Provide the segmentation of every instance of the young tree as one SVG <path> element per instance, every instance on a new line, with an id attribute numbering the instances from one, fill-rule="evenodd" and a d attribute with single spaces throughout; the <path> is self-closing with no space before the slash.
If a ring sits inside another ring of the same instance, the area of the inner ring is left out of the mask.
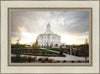
<path id="1" fill-rule="evenodd" d="M 38 40 L 36 38 L 35 46 L 38 46 Z"/>
<path id="2" fill-rule="evenodd" d="M 38 47 L 38 40 L 36 40 L 36 41 L 33 45 L 33 49 Z"/>
<path id="3" fill-rule="evenodd" d="M 86 39 L 85 42 L 85 44 L 88 44 L 88 39 Z"/>
<path id="4" fill-rule="evenodd" d="M 84 49 L 83 54 L 85 58 L 86 61 L 87 59 L 87 58 L 89 55 L 89 45 L 87 40 L 86 38 L 85 43 L 83 46 L 83 51 Z"/>
<path id="5" fill-rule="evenodd" d="M 20 49 L 19 51 L 20 47 L 19 42 L 21 39 L 20 37 L 17 41 L 16 46 L 17 51 L 16 56 L 19 57 L 20 57 Z"/>
<path id="6" fill-rule="evenodd" d="M 61 45 L 60 48 L 60 55 L 63 55 L 63 50 Z"/>
<path id="7" fill-rule="evenodd" d="M 79 54 L 78 52 L 79 52 L 77 48 L 76 52 L 76 56 L 80 55 Z"/>

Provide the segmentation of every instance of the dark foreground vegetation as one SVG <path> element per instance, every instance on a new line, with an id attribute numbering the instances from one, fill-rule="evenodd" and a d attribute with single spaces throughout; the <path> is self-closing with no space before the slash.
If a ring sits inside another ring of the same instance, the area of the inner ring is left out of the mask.
<path id="1" fill-rule="evenodd" d="M 90 61 L 72 61 L 60 60 L 56 60 L 47 58 L 43 58 L 31 57 L 24 56 L 22 57 L 18 57 L 14 56 L 12 57 L 11 58 L 11 62 L 14 63 L 88 63 Z"/>
<path id="2" fill-rule="evenodd" d="M 11 57 L 11 62 L 14 63 L 29 63 L 33 62 L 36 63 L 34 62 L 45 63 L 83 63 L 90 62 L 86 60 L 84 61 L 70 61 L 62 60 L 64 61 L 58 60 L 55 61 L 54 59 L 44 58 L 30 57 L 25 57 L 27 56 L 22 57 L 21 55 L 34 56 L 39 56 L 54 57 L 65 57 L 64 53 L 77 56 L 81 57 L 85 57 L 85 58 L 89 57 L 89 45 L 88 44 L 78 45 L 66 45 L 66 47 L 64 47 L 64 48 L 60 46 L 59 48 L 50 48 L 46 47 L 46 49 L 56 51 L 60 53 L 51 52 L 46 50 L 41 49 L 40 47 L 35 45 L 31 47 L 32 46 L 28 45 L 14 44 L 16 45 L 11 45 L 11 54 L 14 55 L 16 55 Z"/>

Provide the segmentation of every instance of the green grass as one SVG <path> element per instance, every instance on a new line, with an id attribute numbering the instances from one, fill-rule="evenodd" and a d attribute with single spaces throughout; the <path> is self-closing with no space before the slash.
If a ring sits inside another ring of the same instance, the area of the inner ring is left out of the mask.
<path id="1" fill-rule="evenodd" d="M 39 50 L 44 51 L 48 51 L 40 48 L 39 48 Z"/>
<path id="2" fill-rule="evenodd" d="M 60 51 L 60 49 L 58 48 L 45 48 L 49 50 Z M 48 51 L 40 48 L 39 48 L 39 50 L 44 51 Z"/>
<path id="3" fill-rule="evenodd" d="M 58 48 L 47 48 L 47 49 L 56 51 L 60 51 L 60 49 Z"/>

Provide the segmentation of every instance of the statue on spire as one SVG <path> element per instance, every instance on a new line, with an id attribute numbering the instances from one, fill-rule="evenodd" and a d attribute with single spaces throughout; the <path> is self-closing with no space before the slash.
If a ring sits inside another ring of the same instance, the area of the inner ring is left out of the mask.
<path id="1" fill-rule="evenodd" d="M 50 25 L 49 21 L 48 24 L 49 25 Z"/>
<path id="2" fill-rule="evenodd" d="M 55 34 L 51 31 L 50 24 L 48 21 L 46 32 L 43 33 L 46 34 Z"/>
<path id="3" fill-rule="evenodd" d="M 50 23 L 48 21 L 46 32 L 44 33 L 49 34 L 53 34 L 53 33 L 50 28 Z"/>

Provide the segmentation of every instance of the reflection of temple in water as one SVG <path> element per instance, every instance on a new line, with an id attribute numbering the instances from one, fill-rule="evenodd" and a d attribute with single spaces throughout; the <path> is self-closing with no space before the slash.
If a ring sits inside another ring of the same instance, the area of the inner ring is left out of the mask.
<path id="1" fill-rule="evenodd" d="M 42 33 L 44 34 L 39 34 L 37 37 L 39 47 L 40 46 L 49 46 L 53 47 L 56 46 L 56 47 L 60 46 L 61 42 L 61 37 L 58 35 L 53 33 L 50 28 L 50 24 L 48 22 L 46 32 Z"/>

